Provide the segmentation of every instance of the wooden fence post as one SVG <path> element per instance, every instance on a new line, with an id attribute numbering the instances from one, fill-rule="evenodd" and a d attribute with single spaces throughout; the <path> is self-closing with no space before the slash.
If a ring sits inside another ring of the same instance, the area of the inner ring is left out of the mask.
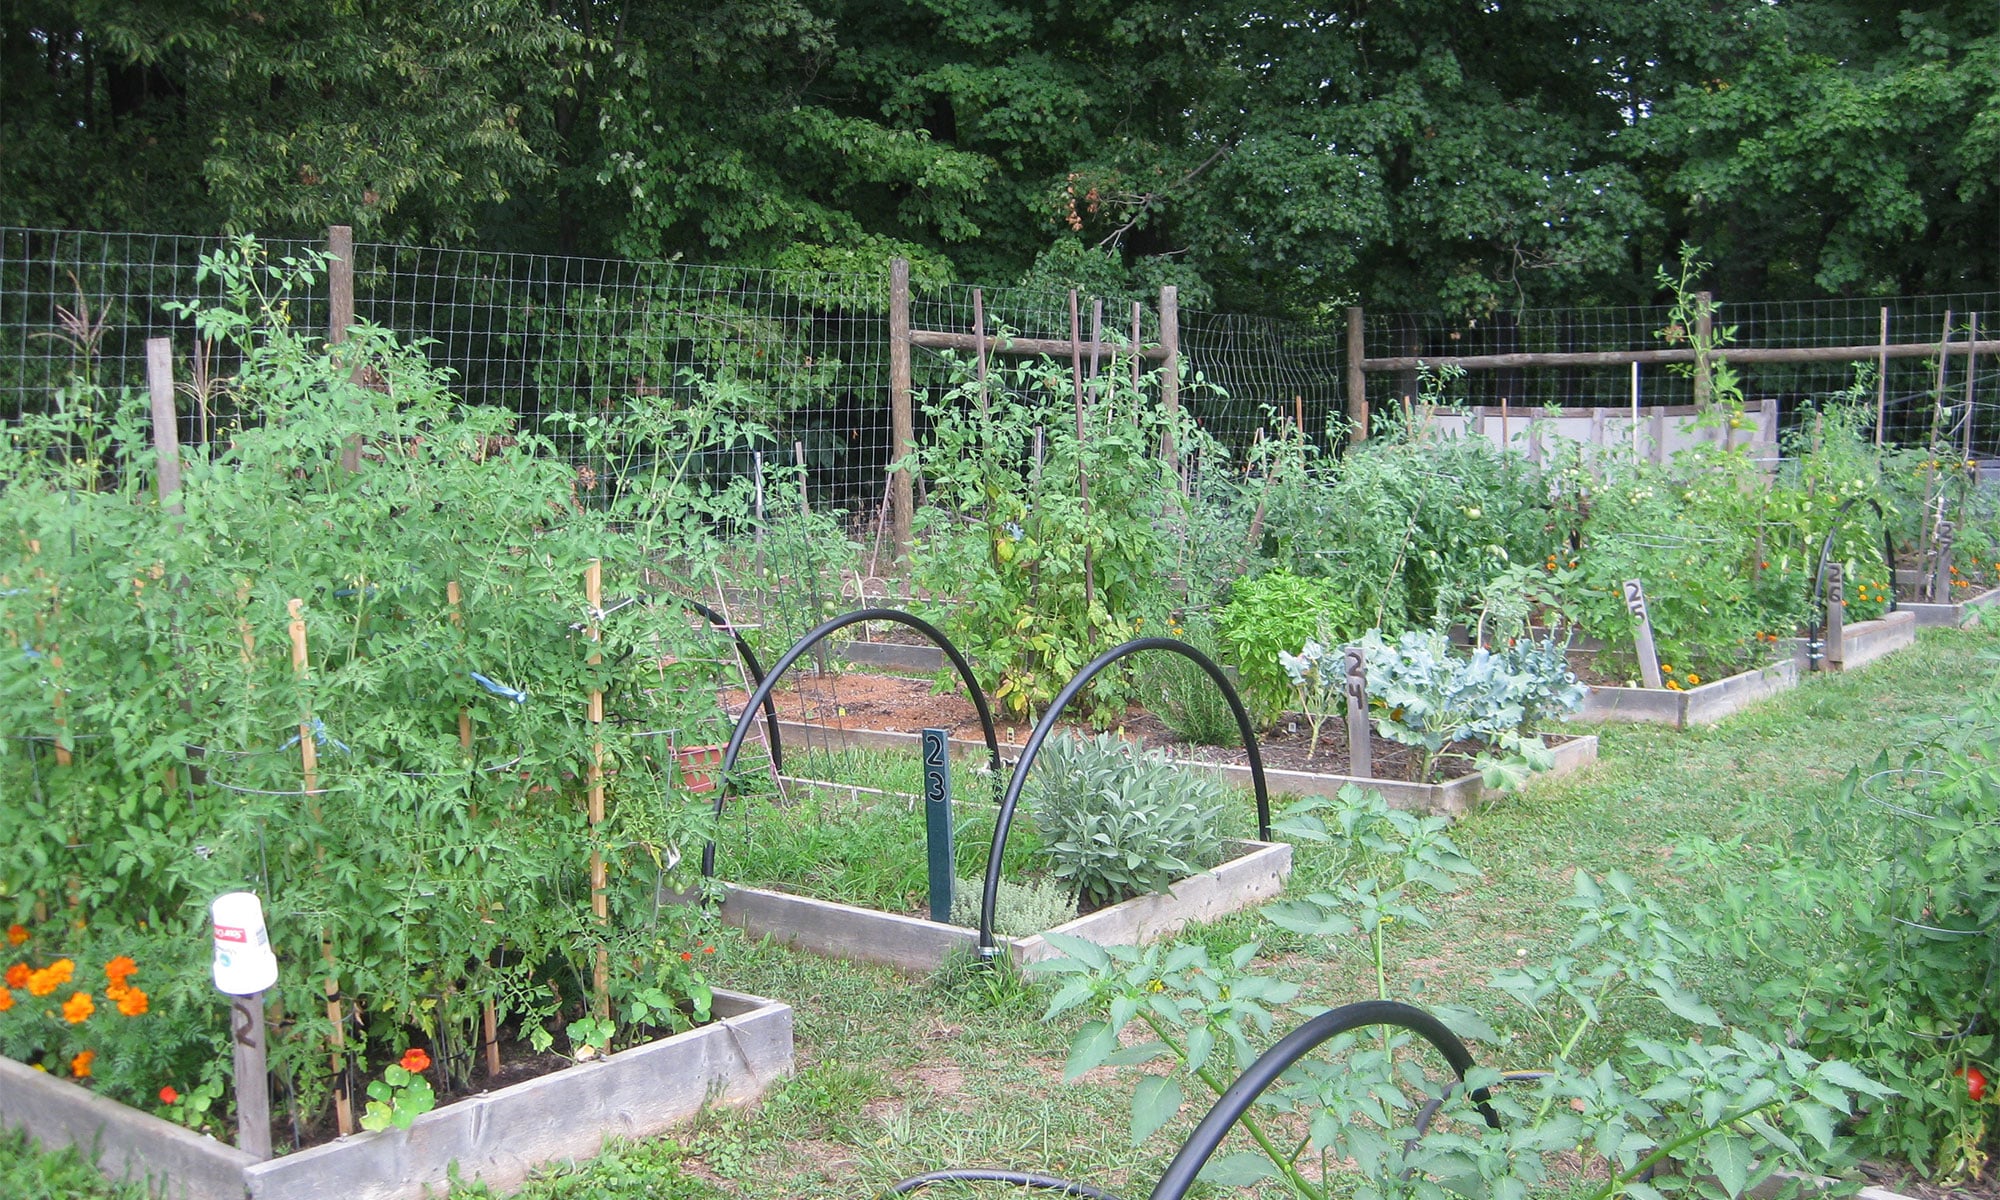
<path id="1" fill-rule="evenodd" d="M 351 226 L 337 225 L 328 229 L 328 265 L 329 309 L 327 341 L 329 348 L 343 344 L 354 321 L 353 236 Z M 342 469 L 353 473 L 359 469 L 361 446 L 359 437 L 349 437 L 343 445 L 340 461 Z"/>
<path id="2" fill-rule="evenodd" d="M 1163 362 L 1161 378 L 1161 401 L 1167 427 L 1162 439 L 1162 454 L 1174 475 L 1178 477 L 1181 469 L 1178 449 L 1173 440 L 1172 430 L 1180 409 L 1178 386 L 1180 366 L 1180 334 L 1178 320 L 1178 288 L 1172 285 L 1163 285 L 1160 290 L 1159 308 Z"/>
<path id="3" fill-rule="evenodd" d="M 172 370 L 172 352 L 170 338 L 152 338 L 147 340 L 147 369 L 153 438 L 157 456 L 157 488 L 161 504 L 170 514 L 181 515 L 182 507 L 174 497 L 180 486 L 180 467 L 177 421 Z"/>
<path id="4" fill-rule="evenodd" d="M 1359 306 L 1349 306 L 1346 311 L 1346 402 L 1347 416 L 1350 423 L 1350 444 L 1359 444 L 1367 439 L 1368 408 L 1366 398 L 1365 372 L 1361 366 L 1365 356 L 1364 309 Z"/>
<path id="5" fill-rule="evenodd" d="M 904 463 L 913 450 L 912 380 L 909 263 L 907 259 L 897 258 L 891 261 L 890 307 L 890 396 L 892 447 L 892 460 L 899 465 L 892 470 L 891 491 L 891 515 L 895 556 L 907 560 L 911 547 L 913 500 L 911 470 Z"/>

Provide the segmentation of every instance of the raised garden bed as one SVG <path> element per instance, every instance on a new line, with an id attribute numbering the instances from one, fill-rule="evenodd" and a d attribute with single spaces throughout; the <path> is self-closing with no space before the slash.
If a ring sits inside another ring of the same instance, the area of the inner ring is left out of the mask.
<path id="1" fill-rule="evenodd" d="M 1843 625 L 1842 645 L 1836 654 L 1830 646 L 1819 665 L 1819 670 L 1836 672 L 1855 669 L 1888 654 L 1915 644 L 1919 617 L 1904 606 L 1875 619 Z M 1809 649 L 1806 639 L 1790 639 L 1798 672 L 1810 672 Z"/>
<path id="2" fill-rule="evenodd" d="M 417 1118 L 411 1129 L 360 1133 L 267 1161 L 11 1060 L 0 1058 L 0 1125 L 23 1130 L 46 1147 L 77 1146 L 109 1177 L 145 1182 L 156 1194 L 178 1200 L 313 1200 L 330 1195 L 349 1200 L 410 1200 L 442 1194 L 453 1177 L 511 1192 L 540 1164 L 590 1158 L 610 1139 L 649 1137 L 692 1117 L 707 1104 L 747 1105 L 793 1068 L 793 1015 L 789 1004 L 717 989 L 709 1025 L 440 1107 Z"/>
<path id="3" fill-rule="evenodd" d="M 791 947 L 829 957 L 881 964 L 912 972 L 935 971 L 954 955 L 976 954 L 979 933 L 975 929 L 758 888 L 728 884 L 721 910 L 723 920 L 756 936 L 768 936 Z M 1170 894 L 1148 894 L 1109 906 L 1046 931 L 1083 938 L 1103 945 L 1140 943 L 1171 935 L 1190 922 L 1212 920 L 1278 896 L 1292 867 L 1292 847 L 1282 843 L 1232 841 L 1224 844 L 1231 857 L 1216 867 L 1176 881 Z M 1042 935 L 1020 938 L 996 935 L 995 942 L 1021 966 L 1056 953 Z"/>
<path id="4" fill-rule="evenodd" d="M 2000 588 L 1990 588 L 1974 592 L 1953 603 L 1932 603 L 1914 599 L 1898 601 L 1898 611 L 1912 613 L 1918 627 L 1961 627 L 1968 622 L 1974 609 L 1990 606 L 2000 602 Z M 1898 571 L 1899 592 L 1907 578 L 1914 582 L 1915 573 Z"/>
<path id="5" fill-rule="evenodd" d="M 960 761 L 983 768 L 988 756 L 969 703 L 954 694 L 935 695 L 923 681 L 879 675 L 851 675 L 789 679 L 778 697 L 781 735 L 787 748 L 872 749 L 918 755 L 921 728 L 931 725 L 952 730 L 951 752 Z M 1340 721 L 1327 725 L 1316 753 L 1309 758 L 1303 723 L 1288 731 L 1284 726 L 1259 742 L 1271 794 L 1334 796 L 1349 783 L 1379 790 L 1394 807 L 1452 816 L 1464 815 L 1487 794 L 1478 774 L 1460 775 L 1429 784 L 1412 780 L 1417 756 L 1410 748 L 1375 737 L 1373 757 L 1377 774 L 1366 778 L 1344 773 L 1345 743 Z M 1120 732 L 1135 741 L 1165 751 L 1178 765 L 1213 773 L 1236 787 L 1251 787 L 1251 776 L 1239 747 L 1194 746 L 1181 743 L 1151 715 L 1134 708 Z M 1559 733 L 1547 737 L 1557 757 L 1553 769 L 1536 778 L 1560 776 L 1595 761 L 1598 743 L 1594 735 Z M 1024 724 L 1000 721 L 999 732 L 1002 759 L 1013 761 L 1030 729 Z M 923 656 L 902 653 L 933 648 L 857 642 L 843 648 L 848 655 L 864 645 L 890 651 L 898 661 L 920 669 Z M 896 669 L 870 651 L 862 653 L 871 664 Z M 745 698 L 738 693 L 727 700 L 738 709 Z"/>
<path id="6" fill-rule="evenodd" d="M 1581 722 L 1619 722 L 1664 724 L 1680 728 L 1713 724 L 1797 684 L 1802 661 L 1788 657 L 1764 666 L 1682 690 L 1591 685 L 1583 707 L 1574 719 Z"/>

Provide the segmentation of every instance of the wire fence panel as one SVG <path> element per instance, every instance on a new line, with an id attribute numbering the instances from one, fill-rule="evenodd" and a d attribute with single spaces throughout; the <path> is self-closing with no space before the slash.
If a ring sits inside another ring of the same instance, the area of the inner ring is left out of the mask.
<path id="1" fill-rule="evenodd" d="M 608 436 L 652 413 L 718 408 L 740 435 L 720 430 L 694 469 L 718 475 L 767 474 L 771 497 L 844 516 L 848 530 L 867 536 L 884 517 L 892 450 L 888 274 L 841 275 L 363 244 L 353 247 L 355 315 L 425 345 L 466 401 L 512 410 L 521 434 L 545 437 L 578 467 L 580 499 L 613 495 L 622 468 Z M 232 244 L 218 237 L 0 229 L 0 421 L 145 384 L 145 340 L 171 337 L 184 396 L 181 439 L 195 445 L 223 434 L 233 416 L 219 383 L 234 367 L 197 347 L 189 321 L 166 310 L 170 302 L 218 303 L 217 286 L 197 280 L 198 259 Z M 1343 326 L 1191 311 L 1178 313 L 1182 405 L 1234 454 L 1294 420 L 1323 445 L 1347 409 Z M 1469 321 L 1430 314 L 1366 313 L 1363 333 L 1369 358 L 1592 352 L 1619 353 L 1667 347 L 1668 308 L 1532 309 Z M 1735 347 L 1871 347 L 1882 341 L 1884 309 L 1891 343 L 1934 343 L 1964 343 L 1975 313 L 1983 340 L 2000 328 L 2000 292 L 1968 295 L 1789 302 L 1719 301 L 1715 319 Z M 1880 392 L 1886 441 L 2000 451 L 2000 355 L 1981 354 L 1969 382 L 1962 350 L 1939 367 L 1934 354 L 1890 359 Z M 1040 339 L 1066 347 L 1073 333 L 1067 294 L 1015 288 L 977 289 L 965 285 L 917 284 L 910 303 L 913 329 Z M 1446 398 L 1466 404 L 1624 408 L 1634 401 L 1631 367 L 1571 364 L 1472 370 L 1449 387 Z M 1774 397 L 1787 427 L 1812 403 L 1855 388 L 1854 362 L 1733 363 L 1750 406 Z M 912 354 L 916 438 L 926 436 L 923 402 L 951 387 L 973 355 L 918 347 Z M 1647 409 L 1693 402 L 1688 375 L 1651 363 L 1639 370 L 1639 404 Z M 1417 371 L 1370 370 L 1364 388 L 1377 415 L 1422 394 Z M 288 317 L 303 328 L 325 329 L 330 305 L 323 277 L 289 297 Z M 1106 345 L 1128 345 L 1134 319 L 1129 298 L 1104 304 L 1099 328 Z M 1139 310 L 1140 343 L 1157 348 L 1164 332 L 1156 301 Z M 264 241 L 271 261 L 322 252 L 324 242 Z M 1093 301 L 1080 298 L 1077 334 L 1091 340 Z M 646 453 L 626 438 L 622 454 Z"/>

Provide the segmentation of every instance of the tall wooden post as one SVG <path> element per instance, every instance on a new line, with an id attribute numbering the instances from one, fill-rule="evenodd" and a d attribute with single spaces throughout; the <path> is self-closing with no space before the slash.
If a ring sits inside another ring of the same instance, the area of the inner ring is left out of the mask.
<path id="1" fill-rule="evenodd" d="M 1177 477 L 1180 473 L 1180 459 L 1172 434 L 1180 409 L 1178 386 L 1180 367 L 1180 334 L 1178 320 L 1178 289 L 1171 285 L 1163 285 L 1160 290 L 1159 306 L 1163 360 L 1161 379 L 1161 402 L 1168 429 L 1163 436 L 1162 454 L 1171 470 Z"/>
<path id="2" fill-rule="evenodd" d="M 173 497 L 179 489 L 181 468 L 178 447 L 177 415 L 174 395 L 171 340 L 166 338 L 153 338 L 147 340 L 147 367 L 150 407 L 154 443 L 157 455 L 157 488 L 161 505 L 170 513 L 179 515 L 183 508 Z"/>
<path id="3" fill-rule="evenodd" d="M 890 396 L 892 447 L 892 460 L 898 464 L 893 470 L 891 483 L 893 540 L 897 557 L 907 559 L 910 550 L 913 513 L 912 473 L 906 462 L 913 450 L 913 429 L 909 261 L 898 257 L 891 262 L 890 327 Z"/>
<path id="4" fill-rule="evenodd" d="M 1878 370 L 1877 387 L 1877 416 L 1874 441 L 1878 448 L 1884 444 L 1890 324 L 1889 308 L 1885 305 L 1880 308 L 1880 351 L 1877 361 Z"/>
<path id="5" fill-rule="evenodd" d="M 330 348 L 343 344 L 354 321 L 353 240 L 351 226 L 337 225 L 328 229 L 329 310 L 327 342 Z M 343 469 L 351 472 L 359 469 L 361 445 L 358 437 L 350 437 L 343 446 L 340 462 Z"/>
<path id="6" fill-rule="evenodd" d="M 603 691 L 594 685 L 588 693 L 587 717 L 594 734 L 588 770 L 587 818 L 591 832 L 590 883 L 592 917 L 599 926 L 608 925 L 607 869 L 599 840 L 605 816 L 604 751 L 601 734 L 604 717 Z M 602 580 L 600 559 L 591 559 L 586 569 L 585 584 L 587 614 L 586 637 L 594 646 L 586 662 L 594 666 L 602 663 L 602 654 L 595 647 L 602 637 Z M 595 957 L 593 984 L 593 1010 L 600 1019 L 609 1019 L 609 948 L 601 939 Z"/>
<path id="7" fill-rule="evenodd" d="M 1975 404 L 1976 350 L 1979 339 L 1979 313 L 1975 312 L 1970 315 L 1966 347 L 1965 426 L 1961 455 L 1967 462 L 1971 461 L 1976 410 Z"/>
<path id="8" fill-rule="evenodd" d="M 1362 365 L 1365 356 L 1364 311 L 1361 306 L 1349 306 L 1346 311 L 1346 401 L 1347 415 L 1350 425 L 1350 444 L 1359 444 L 1367 439 L 1368 410 L 1365 388 L 1365 374 Z"/>
<path id="9" fill-rule="evenodd" d="M 1694 403 L 1699 413 L 1705 412 L 1711 401 L 1712 383 L 1709 347 L 1713 332 L 1712 308 L 1713 304 L 1711 292 L 1705 290 L 1696 292 L 1696 326 L 1694 340 L 1697 351 L 1695 365 L 1694 386 Z"/>

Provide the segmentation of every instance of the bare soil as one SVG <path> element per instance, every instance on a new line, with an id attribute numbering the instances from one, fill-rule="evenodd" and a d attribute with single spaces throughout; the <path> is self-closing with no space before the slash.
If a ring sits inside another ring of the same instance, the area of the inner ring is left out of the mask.
<path id="1" fill-rule="evenodd" d="M 871 730 L 914 733 L 926 728 L 945 728 L 954 739 L 977 741 L 984 739 L 973 703 L 959 688 L 940 693 L 932 681 L 868 673 L 790 674 L 773 696 L 781 719 L 843 730 Z M 1306 719 L 1293 713 L 1258 737 L 1259 750 L 1266 768 L 1349 775 L 1346 737 L 1342 721 L 1328 721 L 1315 749 Z M 1248 756 L 1241 745 L 1211 746 L 1183 741 L 1153 714 L 1134 704 L 1114 731 L 1130 740 L 1182 760 L 1247 766 Z M 1420 752 L 1370 732 L 1374 779 L 1414 782 L 1421 764 Z M 1470 743 L 1455 745 L 1441 763 L 1440 779 L 1466 774 L 1479 747 Z M 1003 754 L 1024 743 L 1032 731 L 1031 724 L 994 715 Z M 739 689 L 723 692 L 723 702 L 732 715 L 740 714 L 749 696 Z M 1064 720 L 1058 728 L 1086 734 L 1095 732 L 1079 721 Z"/>

